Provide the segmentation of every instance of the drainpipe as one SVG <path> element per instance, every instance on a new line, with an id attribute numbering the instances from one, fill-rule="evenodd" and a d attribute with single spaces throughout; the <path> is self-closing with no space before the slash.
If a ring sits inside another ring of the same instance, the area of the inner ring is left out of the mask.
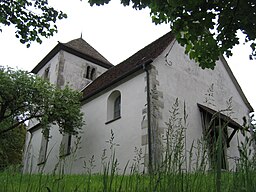
<path id="1" fill-rule="evenodd" d="M 143 69 L 146 73 L 146 77 L 147 95 L 147 110 L 148 128 L 148 153 L 149 157 L 148 162 L 148 172 L 151 173 L 153 172 L 152 161 L 152 149 L 151 132 L 151 107 L 150 90 L 150 81 L 149 70 L 148 66 L 154 61 L 151 59 L 143 63 Z"/>

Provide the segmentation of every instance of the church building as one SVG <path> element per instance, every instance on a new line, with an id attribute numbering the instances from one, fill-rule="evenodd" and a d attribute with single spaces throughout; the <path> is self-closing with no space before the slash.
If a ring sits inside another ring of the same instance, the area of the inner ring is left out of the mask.
<path id="1" fill-rule="evenodd" d="M 221 134 L 223 138 L 222 151 L 222 169 L 234 170 L 235 162 L 239 157 L 238 142 L 244 139 L 241 132 L 244 117 L 248 118 L 248 114 L 253 110 L 223 56 L 219 57 L 214 70 L 208 69 L 202 69 L 184 53 L 184 48 L 178 44 L 171 32 L 169 32 L 117 65 L 112 64 L 82 38 L 75 39 L 67 43 L 58 43 L 35 67 L 32 72 L 48 80 L 53 84 L 61 88 L 67 85 L 83 93 L 83 98 L 81 102 L 81 110 L 84 114 L 85 124 L 81 132 L 76 136 L 60 134 L 57 125 L 52 125 L 49 140 L 45 139 L 39 126 L 30 122 L 28 130 L 24 155 L 24 172 L 39 172 L 52 173 L 62 167 L 65 173 L 86 173 L 86 166 L 93 162 L 93 172 L 102 172 L 102 161 L 114 155 L 118 162 L 118 167 L 122 170 L 127 164 L 132 165 L 134 157 L 139 157 L 141 170 L 146 171 L 156 167 L 163 162 L 166 155 L 169 143 L 166 141 L 171 129 L 174 137 L 177 132 L 183 135 L 182 141 L 184 150 L 183 156 L 186 160 L 188 151 L 199 141 L 206 140 L 209 170 L 215 158 L 213 153 L 217 138 Z M 175 132 L 178 128 L 183 131 Z M 179 143 L 172 140 L 171 143 Z"/>

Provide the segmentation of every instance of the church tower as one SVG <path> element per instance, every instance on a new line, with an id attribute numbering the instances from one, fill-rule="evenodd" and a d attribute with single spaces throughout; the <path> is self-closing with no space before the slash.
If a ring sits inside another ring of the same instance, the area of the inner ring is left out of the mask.
<path id="1" fill-rule="evenodd" d="M 91 82 L 103 73 L 113 66 L 113 65 L 96 50 L 81 37 L 80 38 L 72 40 L 67 43 L 58 43 L 42 60 L 31 72 L 36 74 L 48 80 L 53 84 L 61 88 L 67 85 L 76 90 L 81 90 L 85 87 Z"/>

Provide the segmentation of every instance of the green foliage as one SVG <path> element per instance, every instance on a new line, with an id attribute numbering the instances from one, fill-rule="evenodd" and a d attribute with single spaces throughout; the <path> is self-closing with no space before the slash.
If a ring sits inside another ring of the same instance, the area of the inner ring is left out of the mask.
<path id="1" fill-rule="evenodd" d="M 42 40 L 42 36 L 47 38 L 53 36 L 53 34 L 57 32 L 57 27 L 54 23 L 58 20 L 65 18 L 67 18 L 67 15 L 61 11 L 58 11 L 48 5 L 48 0 L 19 0 L 15 1 L 11 0 L 0 0 L 0 24 L 5 26 L 14 25 L 16 29 L 16 37 L 19 38 L 21 43 L 26 44 L 28 48 L 32 42 L 35 41 L 41 44 Z M 0 25 L 0 32 L 2 29 Z"/>
<path id="2" fill-rule="evenodd" d="M 13 166 L 17 166 L 21 165 L 22 161 L 23 148 L 24 148 L 26 133 L 26 128 L 23 124 L 21 125 L 20 125 L 18 129 L 14 129 L 4 133 L 5 134 L 0 134 L 0 171 L 5 169 L 6 167 Z"/>
<path id="3" fill-rule="evenodd" d="M 245 42 L 249 42 L 253 52 L 249 55 L 250 59 L 256 59 L 256 20 L 254 19 L 256 15 L 256 4 L 255 0 L 248 0 L 244 1 L 240 0 L 216 0 L 212 1 L 198 0 L 189 1 L 185 0 L 161 0 L 157 1 L 145 0 L 121 0 L 121 3 L 125 6 L 132 4 L 133 8 L 138 9 L 142 9 L 148 7 L 151 11 L 151 15 L 152 19 L 155 24 L 170 23 L 171 29 L 175 35 L 178 42 L 185 47 L 185 52 L 189 55 L 190 59 L 194 59 L 203 68 L 214 68 L 216 60 L 218 60 L 219 56 L 224 54 L 228 57 L 232 55 L 231 49 L 237 44 L 239 44 L 239 39 L 237 36 L 237 31 L 240 30 L 245 36 Z M 89 0 L 90 5 L 102 5 L 109 2 L 111 0 Z"/>
<path id="4" fill-rule="evenodd" d="M 45 134 L 49 129 L 49 124 L 58 124 L 61 133 L 65 132 L 72 134 L 76 134 L 83 124 L 82 115 L 80 111 L 80 102 L 81 94 L 66 87 L 62 90 L 57 88 L 41 78 L 22 70 L 13 70 L 9 68 L 0 67 L 0 135 L 16 128 L 25 122 L 32 119 L 36 120 L 42 127 Z"/>
<path id="5" fill-rule="evenodd" d="M 15 172 L 12 170 L 7 170 L 4 172 L 0 173 L 0 178 L 2 182 L 0 185 L 0 191 L 25 192 L 42 192 L 46 191 L 57 192 L 85 192 L 89 191 L 122 192 L 150 192 L 148 191 L 163 192 L 175 191 L 180 192 L 203 192 L 207 191 L 212 192 L 216 192 L 215 177 L 214 173 L 199 172 L 189 173 L 171 174 L 167 175 L 159 172 L 151 176 L 144 174 L 130 173 L 130 175 L 119 175 L 115 174 L 111 180 L 109 175 L 99 174 L 64 175 L 44 174 L 24 174 Z M 256 175 L 255 170 L 246 169 L 248 170 L 233 172 L 226 172 L 222 173 L 221 184 L 221 192 L 238 192 L 242 191 L 251 192 L 255 192 Z M 107 188 L 111 184 L 112 189 Z"/>
<path id="6" fill-rule="evenodd" d="M 212 1 L 196 0 L 191 1 L 183 0 L 161 0 L 157 1 L 143 0 L 121 0 L 121 4 L 127 6 L 131 4 L 134 9 L 150 8 L 152 20 L 155 24 L 170 23 L 171 29 L 175 35 L 178 42 L 185 47 L 185 53 L 189 55 L 190 59 L 195 60 L 203 68 L 209 68 L 214 69 L 215 63 L 218 59 L 220 55 L 232 56 L 232 48 L 239 43 L 239 39 L 236 33 L 240 30 L 245 36 L 244 42 L 249 43 L 252 50 L 252 52 L 249 56 L 250 59 L 256 59 L 256 24 L 255 20 L 256 12 L 256 5 L 255 0 L 248 0 L 244 1 L 238 0 L 216 0 Z M 48 5 L 48 0 L 26 0 L 12 1 L 4 0 L 0 2 L 0 24 L 5 26 L 14 25 L 16 28 L 16 37 L 19 38 L 21 43 L 26 44 L 28 48 L 33 41 L 40 43 L 42 42 L 42 37 L 49 37 L 54 35 L 57 31 L 56 21 L 67 17 L 67 15 L 61 11 L 58 11 Z M 109 3 L 111 0 L 87 0 L 92 5 L 101 5 Z M 0 25 L 0 31 L 2 30 Z"/>
<path id="7" fill-rule="evenodd" d="M 247 141 L 241 143 L 238 150 L 243 153 L 244 157 L 237 159 L 236 166 L 237 170 L 223 172 L 216 170 L 209 171 L 205 166 L 196 166 L 196 169 L 190 170 L 186 170 L 186 165 L 192 163 L 191 158 L 187 159 L 185 153 L 196 154 L 193 161 L 197 164 L 202 164 L 202 155 L 198 155 L 198 151 L 193 144 L 189 153 L 185 148 L 185 144 L 187 121 L 187 115 L 185 103 L 184 102 L 183 115 L 177 99 L 171 109 L 169 121 L 166 123 L 168 126 L 166 134 L 166 156 L 167 160 L 162 162 L 160 168 L 150 175 L 139 169 L 142 158 L 142 153 L 135 149 L 135 155 L 134 162 L 130 168 L 129 160 L 124 167 L 122 173 L 118 172 L 118 161 L 115 150 L 120 145 L 115 142 L 114 132 L 111 130 L 110 138 L 107 142 L 109 145 L 108 153 L 104 150 L 101 158 L 102 162 L 101 173 L 93 174 L 93 169 L 95 166 L 95 156 L 90 157 L 89 162 L 84 164 L 85 174 L 77 175 L 65 175 L 62 171 L 57 174 L 43 174 L 43 171 L 39 174 L 26 174 L 18 173 L 10 169 L 6 169 L 5 172 L 0 173 L 0 180 L 3 181 L 0 185 L 0 191 L 11 191 L 15 192 L 30 191 L 36 192 L 47 191 L 55 192 L 86 191 L 99 191 L 110 192 L 115 191 L 136 192 L 146 192 L 150 191 L 161 192 L 177 191 L 188 192 L 203 192 L 207 191 L 212 192 L 221 191 L 225 192 L 234 191 L 242 191 L 255 192 L 256 183 L 255 160 L 249 160 L 247 152 L 251 144 Z M 219 173 L 221 177 L 215 176 Z M 204 160 L 203 164 L 208 164 Z M 63 164 L 63 168 L 67 165 Z"/>

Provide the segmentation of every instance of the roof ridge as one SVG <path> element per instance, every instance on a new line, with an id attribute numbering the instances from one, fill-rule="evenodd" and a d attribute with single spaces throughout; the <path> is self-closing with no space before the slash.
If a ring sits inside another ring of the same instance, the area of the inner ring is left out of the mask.
<path id="1" fill-rule="evenodd" d="M 147 49 L 151 47 L 151 46 L 154 47 L 154 44 L 157 42 L 161 41 L 161 39 L 164 39 L 168 36 L 172 36 L 174 39 L 174 37 L 171 31 L 167 33 L 157 39 L 145 46 L 139 50 L 123 61 L 118 64 L 118 65 L 123 63 L 124 62 L 125 62 L 133 57 L 141 52 L 145 51 L 145 49 Z M 144 60 L 145 60 L 146 57 L 141 58 Z M 155 56 L 154 58 L 150 58 L 152 59 L 156 58 Z"/>
<path id="2" fill-rule="evenodd" d="M 108 64 L 109 64 L 113 65 L 101 54 L 92 46 L 86 41 L 82 38 L 80 37 L 75 39 L 74 39 L 66 43 L 60 43 L 63 45 L 80 52 L 83 54 L 87 55 L 95 59 L 105 63 Z"/>

